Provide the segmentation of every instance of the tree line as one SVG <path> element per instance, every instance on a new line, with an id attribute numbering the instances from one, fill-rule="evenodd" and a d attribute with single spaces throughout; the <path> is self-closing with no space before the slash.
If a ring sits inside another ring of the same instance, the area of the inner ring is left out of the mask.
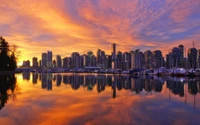
<path id="1" fill-rule="evenodd" d="M 11 46 L 9 44 L 1 35 L 0 40 L 0 71 L 11 71 L 16 69 L 17 67 L 17 62 L 16 51 L 17 47 L 15 45 Z"/>

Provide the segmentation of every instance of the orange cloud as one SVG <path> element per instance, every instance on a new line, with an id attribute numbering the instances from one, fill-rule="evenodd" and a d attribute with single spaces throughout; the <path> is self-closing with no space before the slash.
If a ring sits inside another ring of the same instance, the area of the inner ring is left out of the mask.
<path id="1" fill-rule="evenodd" d="M 111 53 L 110 47 L 112 42 L 117 44 L 117 50 L 128 51 L 139 48 L 143 51 L 147 49 L 161 49 L 165 53 L 168 51 L 176 44 L 183 41 L 188 41 L 188 44 L 199 36 L 188 37 L 194 34 L 200 34 L 199 28 L 199 20 L 197 16 L 195 19 L 189 18 L 194 14 L 198 14 L 197 8 L 200 3 L 197 1 L 190 2 L 177 0 L 173 1 L 168 0 L 164 1 L 155 2 L 148 0 L 146 2 L 134 1 L 130 0 L 124 1 L 119 0 L 113 1 L 102 0 L 98 1 L 92 1 L 88 0 L 84 1 L 78 0 L 73 1 L 63 0 L 54 1 L 52 0 L 34 1 L 30 0 L 20 0 L 16 1 L 2 1 L 0 7 L 0 13 L 2 18 L 0 21 L 0 29 L 1 35 L 5 37 L 11 44 L 17 44 L 21 53 L 21 57 L 18 62 L 29 59 L 30 61 L 33 56 L 41 57 L 41 53 L 49 50 L 53 51 L 54 55 L 60 54 L 62 57 L 69 56 L 71 52 L 77 51 L 82 54 L 88 50 L 96 51 L 98 48 L 106 51 L 107 55 Z M 180 37 L 173 34 L 185 34 Z M 196 31 L 190 31 L 196 28 Z"/>

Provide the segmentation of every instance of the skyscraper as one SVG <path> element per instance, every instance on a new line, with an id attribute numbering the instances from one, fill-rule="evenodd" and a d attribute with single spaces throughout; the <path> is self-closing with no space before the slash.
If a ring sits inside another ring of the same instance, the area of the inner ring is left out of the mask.
<path id="1" fill-rule="evenodd" d="M 166 55 L 166 67 L 169 68 L 173 68 L 172 59 L 172 53 L 170 53 Z"/>
<path id="2" fill-rule="evenodd" d="M 197 67 L 200 68 L 200 50 L 198 50 L 197 59 Z"/>
<path id="3" fill-rule="evenodd" d="M 144 64 L 145 68 L 149 69 L 154 67 L 152 65 L 153 59 L 153 53 L 149 50 L 148 50 L 144 52 Z"/>
<path id="4" fill-rule="evenodd" d="M 184 67 L 184 46 L 183 45 L 179 45 L 180 53 L 180 67 Z"/>
<path id="5" fill-rule="evenodd" d="M 72 63 L 71 62 L 72 66 L 71 68 L 80 68 L 81 67 L 80 64 L 80 54 L 77 52 L 73 52 L 71 56 L 72 60 L 71 59 Z"/>
<path id="6" fill-rule="evenodd" d="M 52 61 L 52 55 L 53 57 L 52 51 L 47 51 L 47 67 L 51 68 L 53 66 Z"/>
<path id="7" fill-rule="evenodd" d="M 135 50 L 137 51 L 132 51 L 131 54 L 131 66 L 132 70 L 134 68 L 143 68 L 143 53 L 138 50 L 140 49 Z"/>
<path id="8" fill-rule="evenodd" d="M 106 55 L 105 68 L 110 69 L 108 68 L 112 68 L 112 56 L 110 55 Z"/>
<path id="9" fill-rule="evenodd" d="M 127 70 L 131 68 L 131 54 L 128 52 L 124 52 L 123 55 L 123 59 L 124 65 L 123 66 L 123 70 Z"/>
<path id="10" fill-rule="evenodd" d="M 117 68 L 116 59 L 116 44 L 114 42 L 112 45 L 112 69 L 116 69 Z"/>
<path id="11" fill-rule="evenodd" d="M 188 51 L 188 68 L 192 68 L 196 69 L 197 67 L 197 49 L 195 48 L 190 48 Z"/>
<path id="12" fill-rule="evenodd" d="M 94 56 L 92 51 L 88 51 L 86 55 L 84 55 L 84 60 L 85 66 L 96 66 L 96 60 L 95 56 Z"/>
<path id="13" fill-rule="evenodd" d="M 42 67 L 44 67 L 42 68 L 47 67 L 47 53 L 42 53 L 41 68 Z"/>
<path id="14" fill-rule="evenodd" d="M 99 49 L 97 51 L 97 55 L 96 59 L 97 63 L 97 66 L 104 68 L 105 68 L 105 63 L 106 57 L 105 52 Z"/>
<path id="15" fill-rule="evenodd" d="M 32 60 L 32 66 L 34 67 L 38 67 L 38 62 L 36 57 L 33 57 Z"/>
<path id="16" fill-rule="evenodd" d="M 62 64 L 61 56 L 59 55 L 57 55 L 56 58 L 56 66 L 57 68 L 61 68 Z"/>
<path id="17" fill-rule="evenodd" d="M 123 55 L 121 51 L 118 51 L 116 58 L 116 61 L 117 69 L 123 69 L 124 62 L 123 59 Z"/>
<path id="18" fill-rule="evenodd" d="M 71 66 L 71 57 L 65 57 L 63 60 L 63 68 L 70 68 Z"/>
<path id="19" fill-rule="evenodd" d="M 159 68 L 164 66 L 164 60 L 162 59 L 164 59 L 162 55 L 162 52 L 159 50 L 155 50 L 153 53 L 153 55 L 155 59 L 153 63 L 154 63 L 154 68 Z"/>
<path id="20" fill-rule="evenodd" d="M 181 67 L 181 60 L 183 60 L 183 53 L 181 52 L 182 50 L 177 47 L 174 47 L 172 50 L 172 67 Z"/>

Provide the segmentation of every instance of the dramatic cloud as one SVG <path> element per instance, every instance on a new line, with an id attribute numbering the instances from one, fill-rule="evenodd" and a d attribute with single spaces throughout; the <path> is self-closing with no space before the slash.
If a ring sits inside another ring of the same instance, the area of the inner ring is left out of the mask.
<path id="1" fill-rule="evenodd" d="M 41 58 L 41 53 L 49 50 L 53 51 L 54 55 L 59 54 L 63 57 L 71 55 L 69 53 L 76 51 L 82 54 L 89 50 L 95 51 L 99 48 L 106 51 L 107 55 L 111 53 L 111 43 L 117 43 L 117 49 L 123 51 L 130 51 L 138 48 L 142 50 L 153 49 L 151 50 L 160 49 L 165 55 L 173 46 L 177 46 L 180 44 L 184 44 L 187 48 L 192 47 L 192 41 L 195 41 L 197 48 L 200 48 L 199 35 L 200 37 L 200 0 L 194 0 L 187 1 L 179 0 L 128 0 L 124 1 L 120 0 L 111 1 L 103 0 L 56 0 L 58 1 L 50 0 L 24 0 L 8 1 L 0 0 L 0 13 L 1 17 L 0 24 L 0 33 L 9 43 L 18 45 L 21 52 L 21 57 L 19 61 L 30 59 L 34 56 Z"/>

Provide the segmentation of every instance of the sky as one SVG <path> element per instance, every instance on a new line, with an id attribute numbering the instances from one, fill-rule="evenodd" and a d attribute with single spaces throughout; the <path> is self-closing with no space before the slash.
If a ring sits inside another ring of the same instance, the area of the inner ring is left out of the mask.
<path id="1" fill-rule="evenodd" d="M 156 50 L 158 49 L 162 51 L 164 55 L 169 52 L 172 48 L 182 44 L 187 48 L 185 49 L 191 48 L 194 40 L 195 44 L 195 47 L 200 49 L 200 0 L 55 0 L 0 0 L 0 36 L 2 36 L 12 45 L 14 44 L 18 46 L 18 51 L 20 51 L 20 57 L 18 61 L 19 66 L 23 60 L 31 60 L 35 56 L 41 59 L 41 53 L 46 52 L 49 50 L 53 52 L 54 56 L 59 55 L 62 57 L 70 56 L 72 52 L 77 52 L 83 54 L 90 50 L 96 53 L 97 49 L 105 50 L 106 54 L 111 54 L 111 43 L 117 43 L 117 51 L 128 52 L 131 50 L 140 49 L 141 51 L 150 50 Z"/>

